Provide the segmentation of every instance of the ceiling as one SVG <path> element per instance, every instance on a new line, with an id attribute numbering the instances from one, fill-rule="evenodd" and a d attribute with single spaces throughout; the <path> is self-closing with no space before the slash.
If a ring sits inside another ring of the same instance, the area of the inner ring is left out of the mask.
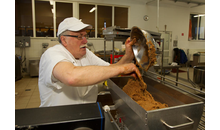
<path id="1" fill-rule="evenodd" d="M 188 6 L 192 8 L 195 7 L 203 5 L 205 5 L 205 0 L 158 0 L 161 2 L 159 3 L 164 3 L 171 4 L 179 6 Z M 141 0 L 143 1 L 147 2 L 145 3 L 148 4 L 155 3 L 157 0 Z"/>
<path id="2" fill-rule="evenodd" d="M 169 1 L 177 2 L 181 2 L 189 4 L 192 3 L 193 4 L 204 5 L 205 4 L 205 0 L 171 0 Z"/>

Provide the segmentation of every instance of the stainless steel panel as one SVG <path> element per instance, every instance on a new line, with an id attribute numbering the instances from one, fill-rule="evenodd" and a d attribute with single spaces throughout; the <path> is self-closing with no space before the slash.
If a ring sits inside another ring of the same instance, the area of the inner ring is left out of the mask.
<path id="1" fill-rule="evenodd" d="M 114 37 L 121 38 L 117 36 L 121 36 L 124 37 L 122 36 L 129 37 L 130 35 L 130 33 L 131 29 L 125 28 L 120 28 L 120 26 L 113 26 L 111 27 L 107 27 L 106 30 L 103 30 L 103 35 L 105 35 L 105 37 L 111 37 L 111 35 Z M 155 40 L 160 39 L 161 35 L 161 33 L 151 31 L 147 30 L 144 31 L 146 31 L 151 34 L 151 35 Z"/>
<path id="2" fill-rule="evenodd" d="M 116 107 L 116 108 L 122 104 L 125 103 L 122 101 L 126 101 L 124 102 L 134 111 L 136 112 L 139 117 L 143 120 L 145 120 L 146 117 L 144 113 L 144 116 L 143 113 L 147 112 L 135 102 L 136 101 L 131 100 L 131 98 L 125 93 L 124 92 L 121 88 L 123 88 L 123 87 L 127 82 L 128 78 L 115 78 L 115 80 L 118 84 L 116 85 L 114 82 L 110 81 L 114 78 L 110 78 L 112 79 L 107 81 L 108 83 L 109 88 L 110 86 L 110 91 L 114 102 Z M 119 82 L 116 81 L 118 80 Z M 118 98 L 117 96 L 118 94 Z M 115 97 L 116 95 L 116 99 Z"/>
<path id="3" fill-rule="evenodd" d="M 127 82 L 130 77 L 118 77 L 116 78 L 112 78 L 108 80 L 108 85 L 110 88 L 111 94 L 117 110 L 121 118 L 129 130 L 130 129 L 139 129 L 162 130 L 166 130 L 169 128 L 163 124 L 162 120 L 168 124 L 172 126 L 183 126 L 177 129 L 185 129 L 190 130 L 188 129 L 196 130 L 203 111 L 204 103 L 188 96 L 155 81 L 146 77 L 142 77 L 147 85 L 147 90 L 151 93 L 155 100 L 164 103 L 168 104 L 169 108 L 158 109 L 156 110 L 146 111 L 134 101 L 125 93 L 123 92 L 122 88 Z M 193 122 L 188 120 L 186 117 L 192 118 Z M 185 126 L 182 125 L 188 124 Z"/>
<path id="4" fill-rule="evenodd" d="M 184 105 L 183 105 L 172 107 L 161 109 L 154 110 L 150 111 L 147 112 L 148 124 L 149 128 L 150 128 L 153 130 L 157 129 L 164 130 L 165 130 L 169 127 L 166 127 L 162 122 L 161 124 L 161 120 L 165 121 L 168 125 L 169 124 L 173 126 L 176 125 L 180 125 L 185 123 L 189 123 L 190 121 L 185 117 L 187 117 L 191 118 L 194 122 L 191 124 L 184 126 L 177 127 L 182 129 L 180 130 L 197 130 L 198 125 L 203 111 L 203 104 L 200 103 L 202 102 L 197 102 L 199 103 L 195 103 Z"/>
<path id="5" fill-rule="evenodd" d="M 205 66 L 194 66 L 193 69 L 194 67 L 193 79 L 194 83 L 195 83 L 201 87 L 205 88 Z"/>
<path id="6" fill-rule="evenodd" d="M 120 97 L 115 92 L 110 89 L 112 98 L 114 102 L 115 106 L 116 109 L 118 114 L 117 116 L 122 119 L 122 120 L 127 128 L 131 130 L 149 130 L 148 126 L 146 124 L 148 123 L 145 120 L 146 116 L 145 113 L 146 113 L 144 109 L 141 107 L 136 106 L 138 105 L 138 104 L 132 100 L 128 99 L 127 96 L 123 95 L 126 93 L 119 93 L 122 94 Z M 108 85 L 116 85 L 113 82 L 108 82 Z M 125 101 L 127 100 L 129 102 L 128 105 Z M 121 96 L 123 97 L 125 98 L 121 98 Z M 118 86 L 114 86 L 116 87 Z M 132 106 L 134 107 L 131 107 Z"/>
<path id="7" fill-rule="evenodd" d="M 29 59 L 29 70 L 30 76 L 39 76 L 39 66 L 40 58 L 32 58 L 34 59 Z"/>

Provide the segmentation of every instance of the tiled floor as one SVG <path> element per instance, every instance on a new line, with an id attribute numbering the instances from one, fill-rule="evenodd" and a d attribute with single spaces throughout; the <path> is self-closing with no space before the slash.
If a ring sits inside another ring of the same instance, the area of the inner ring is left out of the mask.
<path id="1" fill-rule="evenodd" d="M 24 76 L 22 79 L 15 82 L 15 109 L 33 108 L 41 106 L 40 105 L 40 99 L 38 87 L 38 77 L 36 77 L 32 78 L 28 76 Z"/>

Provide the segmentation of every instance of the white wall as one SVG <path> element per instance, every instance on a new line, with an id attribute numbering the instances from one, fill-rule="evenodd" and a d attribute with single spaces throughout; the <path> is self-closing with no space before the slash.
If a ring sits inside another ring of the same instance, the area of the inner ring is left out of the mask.
<path id="1" fill-rule="evenodd" d="M 189 7 L 184 5 L 180 6 L 176 6 L 175 4 L 169 5 L 166 3 L 160 2 L 159 15 L 159 29 L 160 31 L 164 31 L 165 29 L 164 25 L 167 25 L 166 31 L 172 31 L 172 39 L 170 51 L 172 52 L 173 48 L 173 40 L 177 40 L 178 41 L 178 45 L 177 47 L 184 50 L 187 55 L 187 49 L 191 50 L 193 51 L 189 51 L 189 60 L 193 60 L 192 56 L 196 51 L 200 51 L 204 52 L 205 50 L 205 41 L 188 41 L 189 21 L 190 13 L 205 13 L 205 6 L 200 6 L 192 8 Z M 147 24 L 146 28 L 147 30 L 158 31 L 156 27 L 157 25 L 157 11 L 156 2 L 150 5 L 147 5 L 147 13 L 145 13 L 149 16 L 150 20 L 146 22 Z M 201 62 L 205 62 L 205 56 L 201 56 Z M 171 59 L 173 58 L 172 54 L 170 58 Z M 184 34 L 182 37 L 182 33 Z"/>
<path id="2" fill-rule="evenodd" d="M 189 17 L 191 12 L 202 13 L 206 12 L 205 11 L 205 6 L 201 6 L 192 8 L 187 7 L 177 6 L 172 5 L 168 6 L 167 4 L 164 4 L 161 2 L 159 10 L 159 30 L 163 31 L 165 30 L 164 25 L 167 25 L 167 27 L 166 31 L 172 31 L 173 37 L 172 35 L 172 40 L 178 40 L 178 48 L 187 49 L 191 49 L 189 48 L 196 49 L 205 49 L 205 41 L 201 41 L 197 42 L 193 41 L 188 41 Z M 145 8 L 147 8 L 147 12 L 150 19 L 150 20 L 146 22 L 147 24 L 146 29 L 148 30 L 157 31 L 156 27 L 157 23 L 157 19 L 156 18 L 157 14 L 156 9 L 156 5 L 149 5 Z M 182 33 L 184 33 L 184 36 L 182 36 Z"/>

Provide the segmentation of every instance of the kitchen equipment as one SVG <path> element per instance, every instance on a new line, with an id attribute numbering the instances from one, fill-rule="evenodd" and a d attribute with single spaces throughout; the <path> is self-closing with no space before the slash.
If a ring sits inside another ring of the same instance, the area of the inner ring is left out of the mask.
<path id="1" fill-rule="evenodd" d="M 117 39 L 121 39 L 125 40 L 129 37 L 131 33 L 129 32 L 131 32 L 131 28 L 120 28 L 120 26 L 113 26 L 111 27 L 107 27 L 106 30 L 103 30 L 103 35 L 105 35 L 105 38 L 111 40 L 113 38 Z M 152 37 L 156 40 L 156 39 L 160 39 L 161 35 L 160 33 L 147 30 L 144 30 L 149 33 L 150 33 Z"/>
<path id="2" fill-rule="evenodd" d="M 124 43 L 128 37 L 130 37 L 131 28 L 120 28 L 120 26 L 113 26 L 111 27 L 107 27 L 106 30 L 103 30 L 103 35 L 105 36 L 104 41 L 104 59 L 107 59 L 105 58 L 106 52 L 105 54 L 106 50 L 106 41 L 112 41 L 112 54 L 114 58 L 114 47 L 115 49 L 114 45 L 115 41 L 120 41 Z M 161 35 L 160 33 L 155 32 L 146 30 L 147 32 L 151 34 L 152 37 L 156 40 L 156 39 L 160 39 Z M 112 59 L 112 63 L 114 63 L 114 59 Z"/>
<path id="3" fill-rule="evenodd" d="M 22 60 L 21 63 L 22 72 L 27 72 L 27 66 L 26 49 L 28 46 L 29 48 L 31 44 L 30 41 L 30 37 L 28 36 L 15 36 L 15 47 L 19 47 L 20 49 L 20 54 L 21 58 L 20 59 Z M 24 63 L 24 67 L 23 65 Z"/>
<path id="4" fill-rule="evenodd" d="M 104 130 L 105 117 L 100 103 L 92 103 L 88 104 L 71 105 L 59 106 L 45 107 L 37 108 L 23 109 L 19 109 L 15 110 L 15 129 L 18 130 L 30 129 L 41 130 L 94 130 Z"/>
<path id="5" fill-rule="evenodd" d="M 21 68 L 21 61 L 18 56 L 15 55 L 15 81 L 19 80 L 23 78 Z"/>
<path id="6" fill-rule="evenodd" d="M 139 28 L 135 26 L 133 27 L 132 27 L 130 35 L 131 39 L 136 41 L 132 47 L 135 58 L 139 65 L 141 65 L 141 69 L 142 68 L 147 71 L 149 67 L 153 65 L 156 60 L 156 54 L 155 56 L 156 47 L 156 43 L 151 34 L 146 31 L 142 30 Z M 153 44 L 150 44 L 151 43 Z M 152 46 L 154 47 L 151 47 Z"/>
<path id="7" fill-rule="evenodd" d="M 198 85 L 203 88 L 205 88 L 205 66 L 194 66 L 193 69 L 194 67 L 193 81 Z"/>
<path id="8" fill-rule="evenodd" d="M 40 57 L 31 57 L 33 58 L 29 58 L 29 70 L 30 76 L 39 76 L 39 67 Z"/>
<path id="9" fill-rule="evenodd" d="M 119 118 L 123 121 L 120 121 L 124 123 L 124 127 L 126 127 L 130 130 L 164 130 L 171 129 L 192 130 L 196 130 L 198 126 L 200 119 L 202 115 L 204 103 L 202 101 L 195 99 L 180 92 L 172 88 L 158 82 L 147 77 L 143 76 L 144 81 L 147 85 L 147 91 L 151 93 L 155 100 L 164 103 L 168 104 L 169 107 L 155 110 L 146 111 L 126 94 L 122 89 L 126 84 L 130 77 L 118 77 L 112 78 L 107 80 L 108 84 L 115 107 Z"/>
<path id="10" fill-rule="evenodd" d="M 103 35 L 105 35 L 105 38 L 109 39 L 107 38 L 125 39 L 127 38 L 131 35 L 130 34 L 131 29 L 125 28 L 120 28 L 120 26 L 114 26 L 110 27 L 107 27 L 106 30 L 103 30 Z"/>
<path id="11" fill-rule="evenodd" d="M 114 63 L 116 63 L 125 55 L 114 55 Z M 112 62 L 112 58 L 113 58 L 111 53 L 110 55 L 110 64 L 114 64 Z"/>
<path id="12" fill-rule="evenodd" d="M 42 43 L 42 54 L 46 51 L 49 45 L 49 43 Z"/>
<path id="13" fill-rule="evenodd" d="M 194 87 L 198 87 L 202 88 L 200 89 L 205 88 L 205 66 L 199 65 L 198 66 L 194 66 L 193 69 L 194 73 L 193 74 L 193 80 L 194 81 L 190 80 L 189 75 L 189 68 L 187 68 L 187 74 L 188 80 Z"/>

